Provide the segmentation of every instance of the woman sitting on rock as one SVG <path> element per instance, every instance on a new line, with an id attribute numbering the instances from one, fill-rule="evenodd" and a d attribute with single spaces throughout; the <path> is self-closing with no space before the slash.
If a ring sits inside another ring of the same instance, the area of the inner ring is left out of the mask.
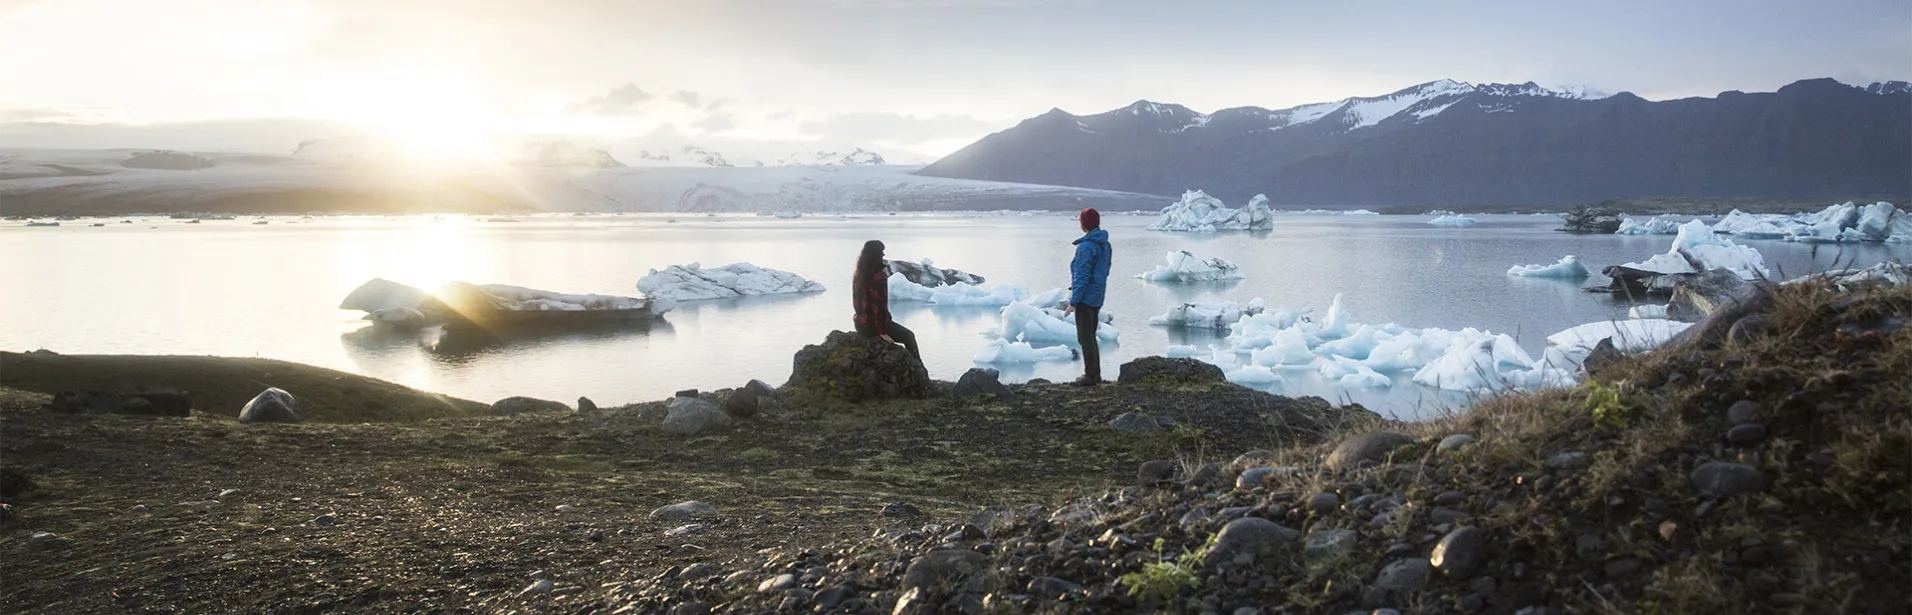
<path id="1" fill-rule="evenodd" d="M 903 344 L 919 364 L 921 359 L 916 338 L 912 331 L 894 322 L 888 310 L 888 283 L 889 269 L 884 254 L 884 244 L 877 240 L 866 241 L 857 261 L 853 282 L 855 331 L 867 337 L 878 337 L 887 342 Z"/>

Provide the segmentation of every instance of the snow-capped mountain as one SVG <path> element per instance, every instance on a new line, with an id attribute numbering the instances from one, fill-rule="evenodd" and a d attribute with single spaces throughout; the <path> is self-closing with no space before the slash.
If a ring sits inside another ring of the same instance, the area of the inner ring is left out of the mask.
<path id="1" fill-rule="evenodd" d="M 1557 204 L 1633 196 L 1823 196 L 1842 199 L 1905 194 L 1912 157 L 1912 86 L 1894 81 L 1858 88 L 1827 79 L 1802 80 L 1770 93 L 1724 92 L 1713 98 L 1649 101 L 1630 93 L 1606 94 L 1582 88 L 1548 88 L 1532 83 L 1479 85 L 1453 80 L 1431 81 L 1386 94 L 1276 109 L 1237 107 L 1204 114 L 1180 105 L 1145 100 L 1103 113 L 1078 116 L 1056 108 L 978 141 L 920 170 L 923 175 L 1076 186 L 1167 195 L 1198 188 L 1229 202 L 1264 193 L 1281 205 Z"/>
<path id="2" fill-rule="evenodd" d="M 637 150 L 634 164 L 642 166 L 762 167 L 809 166 L 829 167 L 834 166 L 883 165 L 891 164 L 880 154 L 859 147 L 846 154 L 837 150 L 799 151 L 777 156 L 755 157 L 746 154 L 728 155 L 695 145 L 685 145 L 677 148 Z"/>
<path id="3" fill-rule="evenodd" d="M 565 140 L 526 143 L 522 145 L 518 156 L 513 159 L 513 163 L 553 167 L 587 168 L 600 169 L 616 168 L 626 166 L 602 149 L 582 147 Z"/>

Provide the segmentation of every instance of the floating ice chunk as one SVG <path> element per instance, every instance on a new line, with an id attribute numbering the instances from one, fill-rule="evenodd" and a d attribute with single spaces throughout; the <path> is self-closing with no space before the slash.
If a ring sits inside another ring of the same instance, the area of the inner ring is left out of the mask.
<path id="1" fill-rule="evenodd" d="M 1264 386 L 1281 383 L 1282 378 L 1273 371 L 1265 367 L 1254 365 L 1248 365 L 1225 371 L 1223 376 L 1230 382 L 1247 386 Z"/>
<path id="2" fill-rule="evenodd" d="M 1353 333 L 1341 338 L 1323 343 L 1314 349 L 1315 354 L 1326 357 L 1342 357 L 1365 361 L 1382 342 L 1383 333 L 1369 325 L 1359 325 Z"/>
<path id="3" fill-rule="evenodd" d="M 1253 230 L 1266 230 L 1273 228 L 1273 214 L 1264 195 L 1256 195 L 1244 208 L 1236 209 L 1227 207 L 1219 200 L 1209 196 L 1199 190 L 1186 191 L 1179 201 L 1162 209 L 1163 218 L 1147 230 L 1203 232 Z"/>
<path id="4" fill-rule="evenodd" d="M 1890 202 L 1879 202 L 1862 207 L 1853 228 L 1865 241 L 1882 241 L 1892 235 L 1892 220 L 1899 215 L 1898 211 Z"/>
<path id="5" fill-rule="evenodd" d="M 1062 309 L 1069 294 L 1067 289 L 1057 288 L 1033 295 L 1018 302 L 1037 307 L 1048 309 Z"/>
<path id="6" fill-rule="evenodd" d="M 1633 306 L 1629 308 L 1628 315 L 1629 319 L 1667 319 L 1668 305 L 1645 304 Z"/>
<path id="7" fill-rule="evenodd" d="M 475 290 L 490 296 L 492 308 L 513 311 L 568 311 L 645 309 L 651 307 L 649 302 L 642 298 L 589 294 L 567 294 L 499 284 L 474 285 L 462 282 L 449 282 L 437 292 L 440 297 L 446 297 L 465 294 Z"/>
<path id="8" fill-rule="evenodd" d="M 1079 356 L 1075 349 L 1065 346 L 1035 347 L 1025 342 L 1010 342 L 997 338 L 984 347 L 974 358 L 975 363 L 990 364 L 1027 364 L 1041 362 L 1065 362 L 1074 360 Z"/>
<path id="9" fill-rule="evenodd" d="M 961 282 L 930 288 L 910 281 L 902 272 L 891 274 L 889 280 L 890 296 L 892 301 L 916 301 L 948 306 L 985 306 L 1000 307 L 1028 298 L 1027 288 L 1010 284 L 999 284 L 989 287 L 980 287 Z"/>
<path id="10" fill-rule="evenodd" d="M 374 278 L 351 292 L 340 304 L 339 309 L 373 312 L 390 308 L 418 308 L 430 295 L 423 290 L 380 278 Z"/>
<path id="11" fill-rule="evenodd" d="M 1025 303 L 1018 302 L 1005 305 L 1001 313 L 1002 322 L 998 335 L 1004 340 L 1030 342 L 1072 344 L 1077 343 L 1076 334 L 1075 314 L 1064 315 L 1061 310 L 1039 308 Z M 1107 321 L 1098 324 L 1096 335 L 1099 341 L 1112 342 L 1118 338 L 1118 331 Z"/>
<path id="12" fill-rule="evenodd" d="M 1429 221 L 1429 225 L 1458 227 L 1461 226 L 1471 226 L 1477 224 L 1474 218 L 1453 214 L 1446 215 L 1441 215 Z"/>
<path id="13" fill-rule="evenodd" d="M 1393 384 L 1392 379 L 1358 363 L 1353 363 L 1355 371 L 1341 376 L 1336 380 L 1343 388 L 1367 389 L 1390 388 Z"/>
<path id="14" fill-rule="evenodd" d="M 1165 352 L 1165 356 L 1169 358 L 1192 358 L 1196 357 L 1200 354 L 1200 350 L 1196 346 L 1190 345 L 1170 345 Z"/>
<path id="15" fill-rule="evenodd" d="M 700 264 L 674 265 L 661 270 L 653 270 L 637 282 L 638 288 L 651 297 L 686 301 L 762 295 L 819 292 L 826 290 L 822 284 L 807 280 L 794 273 L 759 267 L 753 264 L 740 262 L 715 268 L 702 268 Z"/>
<path id="16" fill-rule="evenodd" d="M 1333 298 L 1323 323 L 1319 331 L 1320 335 L 1332 338 L 1338 338 L 1346 336 L 1349 332 L 1350 318 L 1343 306 L 1341 293 L 1337 293 Z"/>
<path id="17" fill-rule="evenodd" d="M 1670 251 L 1641 262 L 1623 264 L 1624 267 L 1664 273 L 1695 273 L 1702 270 L 1725 269 L 1747 280 L 1762 278 L 1770 275 L 1762 256 L 1757 249 L 1735 243 L 1714 233 L 1703 221 L 1695 220 L 1681 226 Z"/>
<path id="18" fill-rule="evenodd" d="M 1154 270 L 1135 275 L 1136 278 L 1158 282 L 1192 282 L 1242 279 L 1244 276 L 1237 265 L 1219 257 L 1202 259 L 1187 251 L 1174 251 L 1166 253 L 1167 266 L 1157 266 Z"/>
<path id="19" fill-rule="evenodd" d="M 1643 222 L 1631 217 L 1624 218 L 1616 234 L 1627 235 L 1672 235 L 1677 234 L 1682 222 L 1671 216 L 1657 216 Z"/>
<path id="20" fill-rule="evenodd" d="M 1309 364 L 1315 360 L 1315 355 L 1310 351 L 1307 337 L 1297 328 L 1287 328 L 1276 333 L 1271 337 L 1269 346 L 1251 352 L 1251 360 L 1254 364 L 1268 367 L 1286 365 L 1292 366 Z"/>
<path id="21" fill-rule="evenodd" d="M 1505 275 L 1521 277 L 1566 279 L 1578 279 L 1587 277 L 1591 274 L 1586 267 L 1573 255 L 1567 255 L 1553 265 L 1518 265 L 1511 267 Z"/>
<path id="22" fill-rule="evenodd" d="M 1617 321 L 1605 321 L 1589 323 L 1570 328 L 1548 336 L 1547 340 L 1550 347 L 1558 349 L 1575 363 L 1584 359 L 1601 340 L 1610 338 L 1616 348 L 1624 352 L 1638 352 L 1656 348 L 1692 324 L 1663 319 L 1652 319 L 1648 318 Z"/>
<path id="23" fill-rule="evenodd" d="M 893 273 L 888 279 L 889 297 L 892 302 L 929 302 L 934 295 L 935 290 L 911 281 L 901 273 Z"/>
<path id="24" fill-rule="evenodd" d="M 1229 325 L 1231 332 L 1229 339 L 1232 345 L 1237 349 L 1244 352 L 1269 346 L 1275 334 L 1282 330 L 1293 327 L 1305 319 L 1312 309 L 1279 309 L 1245 316 L 1233 324 Z"/>
<path id="25" fill-rule="evenodd" d="M 1535 361 L 1510 336 L 1482 334 L 1477 338 L 1456 340 L 1441 357 L 1419 369 L 1413 377 L 1414 382 L 1447 390 L 1462 391 L 1497 391 L 1515 388 L 1502 377 L 1503 372 L 1516 372 L 1533 370 Z"/>
<path id="26" fill-rule="evenodd" d="M 1771 229 L 1772 235 L 1767 238 L 1782 237 L 1788 227 L 1798 225 L 1793 216 L 1781 214 L 1753 214 L 1734 209 L 1712 227 L 1716 232 L 1748 236 L 1756 229 Z"/>
<path id="27" fill-rule="evenodd" d="M 1259 297 L 1243 306 L 1231 301 L 1186 303 L 1169 308 L 1164 314 L 1150 319 L 1149 324 L 1163 326 L 1177 326 L 1195 328 L 1226 329 L 1246 316 L 1250 316 L 1261 313 L 1264 309 L 1263 301 Z"/>

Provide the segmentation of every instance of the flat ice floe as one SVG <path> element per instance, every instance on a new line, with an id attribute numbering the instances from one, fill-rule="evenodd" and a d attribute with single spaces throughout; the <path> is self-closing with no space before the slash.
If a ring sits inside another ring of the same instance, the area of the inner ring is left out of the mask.
<path id="1" fill-rule="evenodd" d="M 1640 352 L 1656 348 L 1693 324 L 1657 318 L 1635 319 L 1587 323 L 1555 333 L 1547 337 L 1550 348 L 1558 348 L 1576 363 L 1584 359 L 1601 340 L 1610 338 L 1615 348 L 1623 352 Z"/>
<path id="2" fill-rule="evenodd" d="M 1476 224 L 1476 220 L 1470 217 L 1454 214 L 1449 214 L 1445 215 L 1441 215 L 1427 222 L 1431 225 L 1457 227 L 1460 226 L 1471 226 Z"/>
<path id="3" fill-rule="evenodd" d="M 1179 201 L 1162 209 L 1163 218 L 1147 229 L 1158 231 L 1212 232 L 1225 231 L 1268 230 L 1273 229 L 1273 214 L 1264 195 L 1257 195 L 1245 206 L 1239 209 L 1229 208 L 1219 200 L 1199 190 L 1185 191 Z"/>
<path id="4" fill-rule="evenodd" d="M 1586 267 L 1573 255 L 1567 255 L 1553 265 L 1518 265 L 1511 267 L 1505 275 L 1521 277 L 1567 279 L 1579 279 L 1588 277 L 1590 273 Z"/>
<path id="5" fill-rule="evenodd" d="M 1166 253 L 1167 264 L 1134 276 L 1140 279 L 1157 282 L 1193 282 L 1243 279 L 1244 277 L 1239 267 L 1233 263 L 1219 257 L 1202 259 L 1187 251 L 1174 251 Z"/>
<path id="6" fill-rule="evenodd" d="M 1218 329 L 1225 329 L 1243 317 L 1261 313 L 1265 309 L 1262 299 L 1256 298 L 1244 306 L 1232 301 L 1184 303 L 1170 308 L 1163 314 L 1150 319 L 1150 325 Z"/>
<path id="7" fill-rule="evenodd" d="M 1717 234 L 1704 222 L 1695 219 L 1682 225 L 1669 251 L 1639 262 L 1627 263 L 1622 267 L 1668 274 L 1696 273 L 1714 269 L 1725 269 L 1746 280 L 1760 279 L 1770 276 L 1762 255 L 1753 247 L 1738 244 Z"/>
<path id="8" fill-rule="evenodd" d="M 637 282 L 637 287 L 652 298 L 686 301 L 780 294 L 821 292 L 826 289 L 821 283 L 807 280 L 794 273 L 759 267 L 750 263 L 736 263 L 714 268 L 703 268 L 699 262 L 686 265 L 674 265 L 661 270 L 654 269 Z"/>

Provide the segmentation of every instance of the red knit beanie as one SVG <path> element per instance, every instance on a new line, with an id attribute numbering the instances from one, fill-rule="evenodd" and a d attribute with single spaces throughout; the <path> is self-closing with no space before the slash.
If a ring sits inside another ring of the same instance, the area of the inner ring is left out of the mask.
<path id="1" fill-rule="evenodd" d="M 1079 219 L 1082 230 L 1086 232 L 1099 228 L 1099 212 L 1093 208 L 1088 208 L 1081 211 L 1079 215 Z"/>

